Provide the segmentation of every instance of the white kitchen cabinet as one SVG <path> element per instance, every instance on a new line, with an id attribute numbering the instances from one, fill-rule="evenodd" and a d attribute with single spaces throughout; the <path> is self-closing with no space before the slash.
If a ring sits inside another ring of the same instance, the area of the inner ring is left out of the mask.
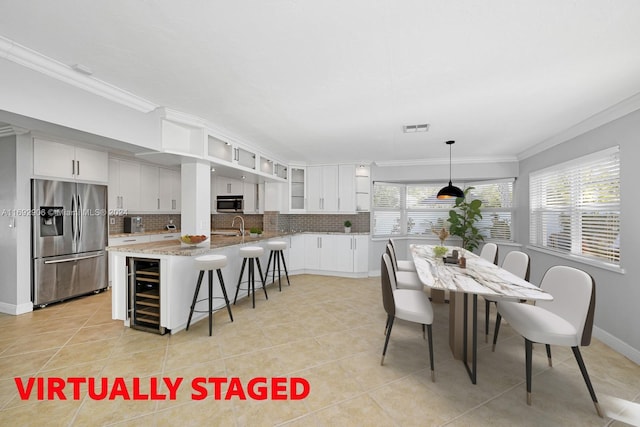
<path id="1" fill-rule="evenodd" d="M 158 211 L 160 209 L 159 188 L 159 170 L 157 166 L 145 164 L 140 164 L 140 199 L 139 210 L 143 211 L 154 212 Z"/>
<path id="2" fill-rule="evenodd" d="M 167 241 L 178 240 L 180 237 L 180 233 L 163 233 L 159 234 L 154 234 L 148 235 L 149 242 Z"/>
<path id="3" fill-rule="evenodd" d="M 108 164 L 108 153 L 106 152 L 88 149 L 60 143 L 38 139 L 34 139 L 33 144 L 33 159 L 34 175 L 46 177 L 57 178 L 69 180 L 79 180 L 105 183 L 109 181 Z"/>
<path id="4" fill-rule="evenodd" d="M 221 176 L 216 176 L 215 179 L 216 191 L 216 195 L 242 195 L 244 190 L 242 181 L 234 179 Z"/>
<path id="5" fill-rule="evenodd" d="M 243 209 L 244 213 L 249 214 L 254 214 L 259 212 L 259 205 L 257 197 L 258 193 L 257 189 L 258 185 L 251 183 L 244 183 L 243 190 L 243 202 L 244 206 Z"/>
<path id="6" fill-rule="evenodd" d="M 326 165 L 324 166 L 307 166 L 307 212 L 338 212 L 338 165 Z"/>
<path id="7" fill-rule="evenodd" d="M 306 188 L 307 192 L 306 196 L 307 202 L 306 211 L 311 212 L 334 213 L 355 213 L 356 209 L 355 172 L 355 165 L 349 164 L 341 165 L 310 166 L 306 168 Z"/>
<path id="8" fill-rule="evenodd" d="M 126 210 L 134 212 L 140 209 L 140 164 L 136 162 L 118 159 L 109 159 L 108 201 L 109 209 L 113 210 L 115 209 Z"/>
<path id="9" fill-rule="evenodd" d="M 305 266 L 305 234 L 297 234 L 290 237 L 290 242 L 289 246 L 288 255 L 287 267 L 290 272 L 294 272 L 304 270 Z"/>
<path id="10" fill-rule="evenodd" d="M 330 274 L 345 273 L 368 273 L 368 235 L 314 234 L 304 234 L 304 269 L 306 270 L 318 273 L 326 272 Z M 292 249 L 294 244 L 303 247 L 300 241 L 294 242 L 292 237 L 292 247 L 290 258 L 294 257 L 296 251 Z"/>
<path id="11" fill-rule="evenodd" d="M 306 168 L 297 166 L 290 166 L 289 195 L 289 212 L 303 212 L 306 207 L 306 186 L 305 184 Z"/>
<path id="12" fill-rule="evenodd" d="M 181 176 L 179 172 L 174 170 L 163 168 L 159 168 L 159 190 L 158 192 L 160 211 L 167 212 L 180 212 L 181 208 Z"/>
<path id="13" fill-rule="evenodd" d="M 339 167 L 338 178 L 339 176 L 338 189 L 338 212 L 356 212 L 356 202 L 355 179 L 356 169 L 354 164 L 341 164 Z"/>

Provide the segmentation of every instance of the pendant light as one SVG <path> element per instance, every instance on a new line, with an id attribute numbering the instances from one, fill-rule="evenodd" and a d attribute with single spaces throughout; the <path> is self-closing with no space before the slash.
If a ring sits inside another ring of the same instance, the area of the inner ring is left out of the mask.
<path id="1" fill-rule="evenodd" d="M 451 176 L 451 146 L 456 142 L 452 140 L 450 141 L 446 141 L 446 144 L 449 145 L 450 151 L 450 163 L 449 161 L 450 169 L 450 177 L 448 186 L 444 187 L 438 192 L 437 197 L 439 199 L 447 199 L 451 198 L 464 197 L 464 192 L 459 188 L 452 185 Z"/>

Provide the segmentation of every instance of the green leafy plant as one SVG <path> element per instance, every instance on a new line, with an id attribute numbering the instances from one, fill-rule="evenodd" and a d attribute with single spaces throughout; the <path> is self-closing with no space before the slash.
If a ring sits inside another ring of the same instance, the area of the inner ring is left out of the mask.
<path id="1" fill-rule="evenodd" d="M 476 199 L 469 201 L 467 196 L 474 187 L 469 187 L 464 190 L 465 197 L 456 198 L 455 207 L 449 211 L 449 220 L 450 226 L 449 230 L 450 234 L 462 238 L 462 247 L 467 250 L 472 251 L 479 246 L 480 241 L 484 241 L 484 237 L 475 225 L 476 221 L 483 218 L 480 209 L 482 204 L 481 200 Z"/>
<path id="2" fill-rule="evenodd" d="M 345 222 L 344 220 L 344 227 L 351 227 L 352 225 L 351 221 L 350 220 L 346 220 Z"/>
<path id="3" fill-rule="evenodd" d="M 261 229 L 257 227 L 251 227 L 250 229 L 250 233 L 253 234 L 262 234 L 262 229 Z"/>

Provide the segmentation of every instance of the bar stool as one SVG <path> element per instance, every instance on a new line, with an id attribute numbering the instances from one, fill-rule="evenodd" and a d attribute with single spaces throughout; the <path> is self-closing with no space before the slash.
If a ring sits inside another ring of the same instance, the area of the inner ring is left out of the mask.
<path id="1" fill-rule="evenodd" d="M 230 319 L 233 323 L 233 318 L 221 271 L 227 264 L 227 257 L 223 255 L 206 255 L 195 258 L 195 265 L 199 270 L 199 275 L 187 323 L 186 330 L 188 331 L 192 317 L 194 312 L 208 312 L 203 310 L 195 310 L 196 303 L 205 299 L 197 300 L 205 270 L 208 271 L 208 291 L 209 337 L 212 333 L 213 299 L 219 299 L 222 297 L 213 297 L 213 270 L 216 270 Z"/>
<path id="2" fill-rule="evenodd" d="M 266 299 L 268 299 L 267 292 L 265 286 L 265 280 L 262 273 L 259 258 L 264 253 L 264 249 L 262 247 L 254 246 L 247 246 L 240 249 L 239 253 L 243 257 L 243 261 L 234 299 L 234 304 L 235 306 L 243 275 L 248 260 L 249 262 L 247 285 L 248 296 L 252 295 L 253 308 L 255 308 L 255 273 L 254 260 L 257 265 L 263 290 L 265 294 Z"/>
<path id="3" fill-rule="evenodd" d="M 265 281 L 268 277 L 270 265 L 273 268 L 272 273 L 272 283 L 276 282 L 275 281 L 275 277 L 276 261 L 277 263 L 278 277 L 279 285 L 279 289 L 281 292 L 281 261 L 284 269 L 288 285 L 290 286 L 289 278 L 284 255 L 284 248 L 285 250 L 288 244 L 284 241 L 271 241 L 267 243 L 267 248 L 271 250 L 265 275 Z M 273 266 L 271 264 L 273 259 Z"/>

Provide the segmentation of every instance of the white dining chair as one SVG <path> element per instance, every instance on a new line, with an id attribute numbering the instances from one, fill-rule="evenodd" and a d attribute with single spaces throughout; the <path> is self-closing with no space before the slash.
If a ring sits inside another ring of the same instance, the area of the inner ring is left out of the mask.
<path id="1" fill-rule="evenodd" d="M 589 274 L 576 268 L 565 266 L 555 266 L 546 271 L 539 288 L 553 295 L 553 301 L 537 301 L 535 305 L 525 303 L 501 301 L 498 305 L 498 311 L 514 330 L 525 338 L 525 352 L 527 404 L 531 406 L 532 360 L 532 343 L 546 344 L 549 365 L 552 367 L 550 345 L 567 346 L 571 347 L 599 417 L 603 417 L 579 347 L 590 345 L 595 307 L 595 282 Z"/>
<path id="2" fill-rule="evenodd" d="M 427 330 L 431 375 L 431 379 L 435 382 L 432 327 L 434 315 L 432 306 L 426 293 L 422 291 L 407 289 L 398 289 L 391 259 L 387 253 L 382 255 L 381 268 L 381 283 L 383 303 L 384 308 L 387 314 L 387 320 L 385 330 L 386 337 L 381 360 L 381 365 L 383 365 L 390 337 L 395 318 L 407 321 L 422 324 L 423 336 L 424 337 L 425 326 Z"/>
<path id="3" fill-rule="evenodd" d="M 386 254 L 389 256 L 391 263 L 396 279 L 397 287 L 400 289 L 410 289 L 423 291 L 424 287 L 416 271 L 400 271 L 397 265 L 397 261 L 393 247 L 390 243 L 387 243 L 386 248 Z"/>
<path id="4" fill-rule="evenodd" d="M 529 282 L 530 270 L 530 258 L 526 253 L 519 251 L 510 251 L 505 257 L 502 264 L 502 268 L 510 272 L 516 276 Z M 489 297 L 485 296 L 485 342 L 488 342 L 490 311 L 490 303 L 492 302 L 496 304 L 500 301 L 514 301 L 514 299 L 506 299 L 499 297 Z M 501 317 L 499 313 L 496 316 L 496 321 L 494 329 L 493 348 L 494 352 L 497 339 L 498 333 L 501 321 Z"/>
<path id="5" fill-rule="evenodd" d="M 396 261 L 396 266 L 398 271 L 411 271 L 415 272 L 416 270 L 415 263 L 411 260 L 402 260 L 397 258 L 397 247 L 393 239 L 389 239 L 388 243 L 391 244 L 393 251 L 394 255 L 396 258 L 395 263 Z"/>
<path id="6" fill-rule="evenodd" d="M 493 243 L 485 243 L 482 249 L 479 256 L 490 262 L 496 265 L 498 264 L 498 248 L 497 244 Z"/>

